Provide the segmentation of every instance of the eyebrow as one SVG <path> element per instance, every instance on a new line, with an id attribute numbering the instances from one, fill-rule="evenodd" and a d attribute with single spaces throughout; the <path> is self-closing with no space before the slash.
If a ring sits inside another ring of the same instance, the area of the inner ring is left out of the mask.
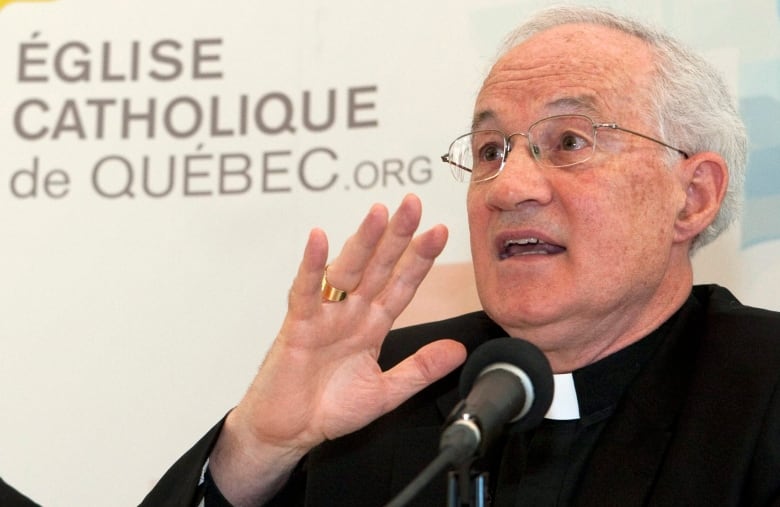
<path id="1" fill-rule="evenodd" d="M 594 118 L 598 118 L 601 114 L 596 106 L 594 97 L 590 95 L 580 95 L 560 98 L 545 104 L 545 109 L 553 111 L 552 115 L 561 114 L 582 114 Z M 486 122 L 497 119 L 496 113 L 490 109 L 486 109 L 475 114 L 472 120 L 471 130 L 477 130 Z"/>
<path id="2" fill-rule="evenodd" d="M 491 110 L 484 110 L 474 115 L 471 126 L 472 130 L 478 130 L 482 124 L 489 120 L 492 120 L 496 118 L 495 113 Z"/>
<path id="3" fill-rule="evenodd" d="M 547 107 L 554 109 L 560 109 L 566 111 L 566 113 L 583 114 L 590 116 L 598 116 L 600 113 L 596 106 L 594 97 L 590 95 L 579 95 L 581 96 L 568 97 L 564 97 L 547 104 Z"/>

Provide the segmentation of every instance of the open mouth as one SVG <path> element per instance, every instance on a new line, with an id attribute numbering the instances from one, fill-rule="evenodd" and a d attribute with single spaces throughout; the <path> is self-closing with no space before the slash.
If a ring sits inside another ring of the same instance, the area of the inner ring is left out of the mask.
<path id="1" fill-rule="evenodd" d="M 510 239 L 503 242 L 499 249 L 499 257 L 501 260 L 516 256 L 539 255 L 548 255 L 561 253 L 565 251 L 565 247 L 547 242 L 535 237 L 528 237 L 524 238 Z"/>

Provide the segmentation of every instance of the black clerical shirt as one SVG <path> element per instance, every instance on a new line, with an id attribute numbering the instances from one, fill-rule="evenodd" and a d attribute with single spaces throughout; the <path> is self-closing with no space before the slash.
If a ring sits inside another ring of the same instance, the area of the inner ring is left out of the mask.
<path id="1" fill-rule="evenodd" d="M 675 316 L 650 335 L 622 350 L 572 373 L 579 406 L 580 419 L 558 420 L 545 419 L 536 430 L 522 432 L 509 428 L 503 440 L 496 447 L 496 455 L 492 456 L 491 495 L 495 498 L 489 504 L 495 507 L 541 507 L 570 505 L 586 463 L 606 422 L 613 413 L 626 389 L 645 363 L 649 360 L 657 346 L 670 331 Z"/>

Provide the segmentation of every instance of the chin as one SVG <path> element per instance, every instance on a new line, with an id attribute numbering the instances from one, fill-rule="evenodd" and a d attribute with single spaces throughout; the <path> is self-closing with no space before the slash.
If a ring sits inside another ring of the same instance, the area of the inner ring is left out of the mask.
<path id="1" fill-rule="evenodd" d="M 559 320 L 557 309 L 539 300 L 519 302 L 515 301 L 510 303 L 508 299 L 482 305 L 486 313 L 503 328 L 509 332 L 515 332 L 515 336 L 525 338 L 537 334 L 545 328 L 554 327 Z"/>

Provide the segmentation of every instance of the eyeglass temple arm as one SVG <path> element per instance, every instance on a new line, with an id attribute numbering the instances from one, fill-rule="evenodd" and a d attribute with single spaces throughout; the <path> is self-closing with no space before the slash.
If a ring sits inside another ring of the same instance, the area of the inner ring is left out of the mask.
<path id="1" fill-rule="evenodd" d="M 600 124 L 595 124 L 595 128 L 608 128 L 616 130 L 620 130 L 643 138 L 651 141 L 666 147 L 675 151 L 681 155 L 686 159 L 689 159 L 689 154 L 686 152 L 659 140 L 632 130 L 621 127 L 614 123 L 602 123 Z"/>
<path id="2" fill-rule="evenodd" d="M 451 160 L 450 159 L 448 154 L 446 154 L 441 156 L 441 160 L 446 163 L 454 166 L 462 170 L 466 171 L 470 173 L 472 172 L 472 170 L 468 168 L 458 164 Z"/>

